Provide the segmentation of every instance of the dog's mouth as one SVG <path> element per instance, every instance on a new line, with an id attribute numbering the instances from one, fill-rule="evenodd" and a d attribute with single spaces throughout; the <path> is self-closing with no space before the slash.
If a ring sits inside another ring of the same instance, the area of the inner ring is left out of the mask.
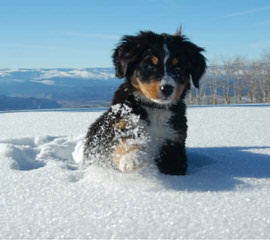
<path id="1" fill-rule="evenodd" d="M 151 98 L 150 100 L 156 103 L 161 104 L 170 104 L 174 102 L 177 98 L 175 95 L 176 95 L 176 88 L 173 86 L 169 87 L 165 86 L 161 86 L 159 92 L 159 97 L 157 98 Z M 171 90 L 166 90 L 168 88 Z"/>
<path id="2" fill-rule="evenodd" d="M 168 98 L 170 99 L 149 99 L 152 101 L 159 104 L 163 105 L 170 104 L 174 102 L 173 98 Z"/>

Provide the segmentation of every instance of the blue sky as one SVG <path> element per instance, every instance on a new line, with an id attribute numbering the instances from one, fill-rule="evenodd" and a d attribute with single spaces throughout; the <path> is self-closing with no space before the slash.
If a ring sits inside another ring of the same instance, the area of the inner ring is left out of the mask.
<path id="1" fill-rule="evenodd" d="M 77 68 L 92 67 L 112 67 L 111 57 L 112 51 L 123 34 L 135 34 L 142 30 L 150 30 L 160 33 L 164 32 L 174 33 L 177 27 L 182 25 L 183 33 L 198 45 L 206 48 L 206 56 L 210 61 L 221 56 L 228 58 L 240 55 L 253 59 L 259 57 L 264 50 L 270 50 L 270 0 L 229 0 L 223 1 L 213 0 L 102 0 L 0 0 L 0 68 L 30 68 L 71 67 Z"/>

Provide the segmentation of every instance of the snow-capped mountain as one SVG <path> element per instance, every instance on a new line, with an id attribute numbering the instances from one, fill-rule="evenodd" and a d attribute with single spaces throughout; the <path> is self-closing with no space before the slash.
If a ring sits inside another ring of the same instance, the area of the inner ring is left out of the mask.
<path id="1" fill-rule="evenodd" d="M 95 79 L 106 80 L 114 78 L 114 72 L 112 68 L 90 68 L 80 69 L 66 68 L 40 69 L 24 69 L 18 68 L 20 69 L 0 69 L 0 78 L 6 77 L 11 79 L 18 78 L 24 80 L 32 81 L 33 79 L 38 80 L 58 78 L 72 78 L 91 79 Z"/>
<path id="2" fill-rule="evenodd" d="M 0 69 L 0 96 L 30 98 L 45 99 L 49 99 L 58 103 L 62 107 L 71 107 L 100 105 L 104 105 L 109 103 L 113 93 L 121 82 L 115 78 L 113 68 L 97 68 L 75 69 L 60 69 L 56 68 L 54 69 Z"/>

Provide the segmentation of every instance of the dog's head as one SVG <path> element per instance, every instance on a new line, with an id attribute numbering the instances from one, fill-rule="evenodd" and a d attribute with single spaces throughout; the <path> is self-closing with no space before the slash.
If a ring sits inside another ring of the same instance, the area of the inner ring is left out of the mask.
<path id="1" fill-rule="evenodd" d="M 141 32 L 136 36 L 124 36 L 113 54 L 113 60 L 116 70 L 116 75 L 119 79 L 125 77 L 135 88 L 138 95 L 148 100 L 161 104 L 169 104 L 177 101 L 190 86 L 190 76 L 195 87 L 199 88 L 199 81 L 206 68 L 205 58 L 201 53 L 203 49 L 190 42 L 183 36 L 179 32 L 175 35 L 163 34 L 157 34 L 149 31 L 147 32 Z"/>

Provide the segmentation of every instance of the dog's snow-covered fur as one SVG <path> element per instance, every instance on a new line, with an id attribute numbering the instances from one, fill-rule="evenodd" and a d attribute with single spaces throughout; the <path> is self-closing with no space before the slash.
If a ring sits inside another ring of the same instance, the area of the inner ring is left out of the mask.
<path id="1" fill-rule="evenodd" d="M 84 163 L 101 165 L 106 167 L 110 166 L 123 172 L 130 172 L 141 168 L 149 162 L 154 162 L 162 173 L 176 175 L 185 175 L 187 167 L 187 161 L 185 149 L 185 142 L 187 131 L 185 112 L 186 107 L 183 100 L 190 85 L 190 78 L 195 87 L 199 87 L 199 81 L 206 68 L 205 58 L 201 53 L 203 49 L 190 42 L 179 31 L 176 35 L 158 34 L 149 31 L 133 36 L 124 36 L 118 47 L 114 51 L 113 58 L 117 78 L 125 78 L 124 82 L 115 93 L 111 107 L 91 125 L 88 131 L 84 148 Z"/>

